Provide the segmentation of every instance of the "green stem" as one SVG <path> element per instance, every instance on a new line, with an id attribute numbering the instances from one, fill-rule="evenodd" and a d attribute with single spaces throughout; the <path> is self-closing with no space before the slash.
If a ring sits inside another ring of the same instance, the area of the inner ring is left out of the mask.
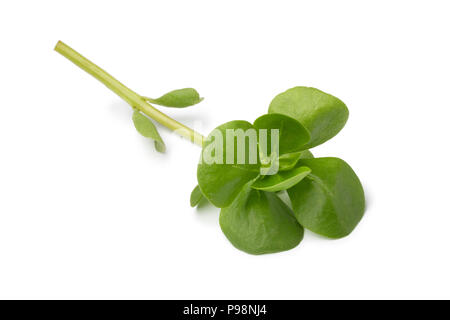
<path id="1" fill-rule="evenodd" d="M 201 134 L 171 118 L 158 110 L 144 100 L 144 98 L 121 83 L 105 71 L 96 65 L 62 42 L 60 41 L 55 45 L 55 50 L 101 82 L 107 87 L 114 92 L 134 108 L 136 108 L 151 118 L 170 129 L 176 132 L 182 136 L 199 145 L 202 146 L 204 138 Z"/>

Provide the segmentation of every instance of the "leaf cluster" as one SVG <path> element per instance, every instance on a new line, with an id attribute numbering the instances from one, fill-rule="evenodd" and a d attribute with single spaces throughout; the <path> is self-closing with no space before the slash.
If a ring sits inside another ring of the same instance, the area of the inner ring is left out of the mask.
<path id="1" fill-rule="evenodd" d="M 290 249 L 298 245 L 303 238 L 304 228 L 330 238 L 341 238 L 351 233 L 363 216 L 365 205 L 364 191 L 356 174 L 345 161 L 334 157 L 315 158 L 309 150 L 332 138 L 344 127 L 349 115 L 346 105 L 338 98 L 314 88 L 304 87 L 294 87 L 276 96 L 270 104 L 268 112 L 252 122 L 238 120 L 224 123 L 211 132 L 206 140 L 199 134 L 175 121 L 154 108 L 151 104 L 177 108 L 192 106 L 202 101 L 197 91 L 191 88 L 186 88 L 172 91 L 158 98 L 143 97 L 126 87 L 102 69 L 59 40 L 55 47 L 56 51 L 96 78 L 131 105 L 135 110 L 132 118 L 137 131 L 142 135 L 153 140 L 157 151 L 164 152 L 166 147 L 153 122 L 146 115 L 155 119 L 172 130 L 185 129 L 183 135 L 202 145 L 201 160 L 207 156 L 211 161 L 200 161 L 197 170 L 198 184 L 191 193 L 190 204 L 195 207 L 204 199 L 221 209 L 219 221 L 222 231 L 234 246 L 248 253 L 255 254 L 273 253 Z M 229 131 L 241 133 L 239 137 L 234 134 L 228 135 Z M 245 148 L 237 148 L 239 140 Z"/>
<path id="2" fill-rule="evenodd" d="M 344 126 L 348 118 L 348 109 L 342 101 L 331 95 L 314 88 L 304 87 L 295 87 L 276 96 L 270 104 L 268 112 L 251 123 L 239 120 L 228 122 L 217 127 L 208 137 L 203 145 L 202 156 L 211 151 L 211 146 L 217 146 L 217 132 L 222 133 L 223 153 L 219 155 L 224 161 L 213 163 L 200 162 L 197 169 L 197 177 L 198 183 L 191 195 L 191 205 L 195 206 L 204 198 L 221 210 L 219 220 L 222 231 L 232 244 L 237 248 L 251 254 L 261 254 L 278 252 L 290 249 L 298 245 L 303 238 L 304 228 L 330 238 L 341 238 L 351 233 L 363 216 L 365 205 L 363 188 L 356 174 L 346 162 L 335 157 L 315 158 L 309 150 L 334 137 Z M 237 137 L 225 135 L 228 129 L 246 131 L 250 129 L 267 129 L 269 141 L 271 129 L 278 129 L 279 135 L 278 153 L 271 153 L 270 147 L 258 140 L 256 146 L 249 145 L 245 155 L 250 158 L 250 148 L 256 147 L 258 156 L 257 161 L 240 163 L 234 149 Z M 290 202 L 284 202 L 279 196 L 283 192 L 288 194 Z M 224 160 L 230 158 L 234 160 L 230 164 Z M 269 149 L 268 153 L 261 152 L 262 149 Z"/>

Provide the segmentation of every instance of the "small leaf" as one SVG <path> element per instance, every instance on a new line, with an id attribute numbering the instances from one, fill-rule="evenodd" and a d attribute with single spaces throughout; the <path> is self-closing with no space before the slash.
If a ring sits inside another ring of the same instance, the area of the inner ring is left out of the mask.
<path id="1" fill-rule="evenodd" d="M 299 121 L 311 134 L 311 139 L 307 145 L 307 149 L 314 147 L 334 137 L 344 126 L 348 118 L 348 110 L 345 104 L 340 99 L 314 88 L 304 87 L 294 87 L 276 96 L 272 101 L 269 107 L 269 113 L 280 113 L 291 117 Z"/>
<path id="2" fill-rule="evenodd" d="M 279 161 L 279 165 L 280 171 L 287 171 L 293 169 L 300 158 L 303 152 L 297 152 L 295 153 L 289 153 L 281 155 L 278 160 Z"/>
<path id="3" fill-rule="evenodd" d="M 245 121 L 238 120 L 225 123 L 212 131 L 205 141 L 197 171 L 197 176 L 198 182 L 204 196 L 214 205 L 221 208 L 230 205 L 239 193 L 245 184 L 259 175 L 259 164 L 258 159 L 256 134 L 251 124 Z M 237 150 L 238 146 L 242 146 L 242 141 L 245 141 L 245 150 Z M 226 135 L 232 133 L 237 135 Z"/>
<path id="4" fill-rule="evenodd" d="M 272 137 L 271 130 L 278 130 L 279 155 L 295 152 L 307 149 L 305 145 L 310 139 L 310 135 L 300 122 L 286 115 L 271 113 L 262 116 L 255 120 L 253 125 L 257 130 L 266 129 L 267 131 L 267 155 L 271 154 L 272 139 L 277 137 Z M 261 134 L 257 137 L 260 138 Z"/>
<path id="5" fill-rule="evenodd" d="M 260 179 L 255 181 L 252 185 L 252 188 L 269 192 L 276 192 L 288 189 L 292 187 L 298 183 L 310 173 L 311 169 L 305 166 L 301 166 L 293 169 L 289 171 L 280 171 L 278 174 L 269 176 L 264 176 Z"/>
<path id="6" fill-rule="evenodd" d="M 278 161 L 279 171 L 288 171 L 294 168 L 297 163 L 300 159 L 304 159 L 315 158 L 309 150 L 304 150 L 304 151 L 292 153 L 283 154 L 279 156 Z"/>
<path id="7" fill-rule="evenodd" d="M 297 246 L 303 238 L 303 228 L 295 219 L 290 208 L 275 194 L 251 189 L 247 184 L 233 203 L 228 207 L 221 210 L 219 221 L 222 231 L 231 243 L 237 248 L 250 254 L 261 254 L 278 252 L 288 250 Z"/>
<path id="8" fill-rule="evenodd" d="M 310 159 L 314 158 L 313 154 L 308 150 L 305 150 L 300 153 L 300 159 Z"/>
<path id="9" fill-rule="evenodd" d="M 193 189 L 193 190 L 190 197 L 190 203 L 191 207 L 193 207 L 197 206 L 204 197 L 198 185 Z"/>
<path id="10" fill-rule="evenodd" d="M 156 99 L 148 98 L 143 98 L 151 103 L 152 103 L 168 107 L 182 108 L 194 105 L 202 101 L 204 99 L 199 97 L 199 93 L 195 89 L 191 88 L 183 88 L 185 89 L 180 89 L 172 91 Z"/>
<path id="11" fill-rule="evenodd" d="M 155 126 L 151 120 L 139 112 L 140 111 L 135 110 L 132 118 L 136 129 L 139 133 L 145 137 L 150 138 L 154 140 L 156 150 L 160 152 L 165 152 L 165 145 Z"/>
<path id="12" fill-rule="evenodd" d="M 316 233 L 332 238 L 341 238 L 351 233 L 361 219 L 364 213 L 365 203 L 364 192 L 361 184 L 357 176 L 350 166 L 342 160 L 337 158 L 317 158 L 300 160 L 297 166 L 307 166 L 313 171 L 304 179 L 296 185 L 288 190 L 295 216 L 300 224 L 306 228 Z"/>

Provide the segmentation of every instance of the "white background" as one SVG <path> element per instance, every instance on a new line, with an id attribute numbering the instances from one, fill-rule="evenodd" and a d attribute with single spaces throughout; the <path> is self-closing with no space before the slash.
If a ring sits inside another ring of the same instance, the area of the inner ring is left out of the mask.
<path id="1" fill-rule="evenodd" d="M 0 5 L 0 93 L 0 298 L 205 298 L 301 299 L 325 298 L 450 298 L 449 124 L 450 26 L 449 1 L 128 1 L 3 1 Z M 166 109 L 168 114 L 205 134 L 223 122 L 236 119 L 253 120 L 266 111 L 273 96 L 296 85 L 313 86 L 339 97 L 350 107 L 350 120 L 338 136 L 312 151 L 317 156 L 343 157 L 359 175 L 367 195 L 367 213 L 352 235 L 340 240 L 328 240 L 307 232 L 302 243 L 292 251 L 255 257 L 236 250 L 224 237 L 218 224 L 219 209 L 207 207 L 191 209 L 188 196 L 196 183 L 196 166 L 200 149 L 163 128 L 159 129 L 167 145 L 167 154 L 156 153 L 151 142 L 140 136 L 133 127 L 130 107 L 93 78 L 52 50 L 58 40 L 62 40 L 141 94 L 156 96 L 175 88 L 194 87 L 206 98 L 200 105 L 182 110 Z"/>

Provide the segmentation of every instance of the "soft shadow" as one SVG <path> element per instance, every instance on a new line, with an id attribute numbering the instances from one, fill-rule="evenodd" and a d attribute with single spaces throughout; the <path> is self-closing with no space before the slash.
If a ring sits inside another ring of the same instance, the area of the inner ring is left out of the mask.
<path id="1" fill-rule="evenodd" d="M 340 239 L 335 239 L 323 236 L 313 232 L 305 228 L 304 231 L 304 238 L 311 238 L 321 240 L 338 240 Z"/>
<path id="2" fill-rule="evenodd" d="M 196 217 L 201 221 L 207 224 L 216 226 L 217 224 L 218 219 L 219 209 L 212 205 L 207 199 L 203 198 L 195 209 L 196 213 Z"/>
<path id="3" fill-rule="evenodd" d="M 371 190 L 363 186 L 364 190 L 365 198 L 365 214 L 372 204 L 373 200 L 372 194 Z"/>
<path id="4" fill-rule="evenodd" d="M 138 132 L 137 134 L 137 138 L 140 142 L 142 146 L 142 150 L 145 150 L 146 155 L 147 155 L 153 158 L 159 158 L 164 159 L 171 154 L 171 149 L 166 146 L 166 150 L 162 153 L 156 150 L 154 142 L 152 139 L 147 138 L 140 136 Z"/>
<path id="5" fill-rule="evenodd" d="M 130 121 L 132 114 L 132 108 L 125 102 L 120 100 L 116 100 L 116 101 L 110 103 L 108 106 L 109 111 L 116 116 L 121 119 L 124 119 L 124 121 Z"/>
<path id="6" fill-rule="evenodd" d="M 211 119 L 207 112 L 196 111 L 190 110 L 166 110 L 169 108 L 158 108 L 163 112 L 167 114 L 168 116 L 200 133 L 205 134 L 209 131 L 210 126 L 208 125 L 211 123 Z"/>
<path id="7" fill-rule="evenodd" d="M 200 200 L 199 204 L 196 207 L 197 212 L 201 213 L 205 211 L 205 210 L 209 210 L 211 208 L 216 208 L 204 197 Z"/>

